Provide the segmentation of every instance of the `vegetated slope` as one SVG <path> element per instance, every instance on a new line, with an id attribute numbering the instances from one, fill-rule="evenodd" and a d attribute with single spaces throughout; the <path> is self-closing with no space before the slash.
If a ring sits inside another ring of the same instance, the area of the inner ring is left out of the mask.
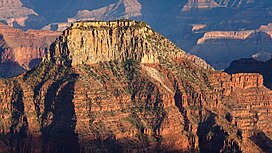
<path id="1" fill-rule="evenodd" d="M 40 65 L 34 69 L 13 79 L 5 80 L 0 80 L 1 136 L 1 152 L 8 152 L 12 150 L 18 152 L 127 152 L 133 151 L 138 152 L 199 152 L 254 152 L 271 151 L 271 124 L 269 120 L 271 116 L 271 91 L 263 86 L 261 74 L 244 74 L 230 75 L 220 72 L 216 72 L 202 60 L 179 49 L 171 42 L 142 22 L 122 20 L 108 22 L 77 22 L 71 27 L 63 32 L 63 34 L 55 43 L 51 45 L 50 52 Z"/>

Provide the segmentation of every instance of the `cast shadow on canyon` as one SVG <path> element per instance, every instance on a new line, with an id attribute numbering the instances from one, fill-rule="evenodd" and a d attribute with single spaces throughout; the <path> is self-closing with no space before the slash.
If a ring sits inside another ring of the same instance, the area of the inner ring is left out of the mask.
<path id="1" fill-rule="evenodd" d="M 28 133 L 28 121 L 25 115 L 25 110 L 23 102 L 23 92 L 22 88 L 18 82 L 15 82 L 14 87 L 13 86 L 14 91 L 12 94 L 11 112 L 11 126 L 6 134 L 2 133 L 0 135 L 0 143 L 2 143 L 7 147 L 1 149 L 5 150 L 6 152 L 15 153 L 21 153 L 21 152 L 25 153 L 29 153 L 33 152 L 33 146 L 32 148 L 33 143 L 32 139 L 32 135 Z M 7 107 L 4 113 L 8 112 Z"/>
<path id="2" fill-rule="evenodd" d="M 257 131 L 254 135 L 250 137 L 250 140 L 254 142 L 262 151 L 262 152 L 267 153 L 272 152 L 272 140 L 262 131 Z"/>
<path id="3" fill-rule="evenodd" d="M 79 152 L 79 147 L 78 136 L 75 132 L 75 128 L 77 120 L 74 107 L 73 101 L 74 89 L 75 81 L 78 76 L 79 75 L 73 74 L 67 79 L 62 79 L 55 82 L 50 86 L 48 91 L 45 97 L 45 112 L 42 116 L 42 129 L 41 129 L 43 141 L 43 153 L 64 153 L 69 152 L 74 153 Z"/>
<path id="4" fill-rule="evenodd" d="M 6 62 L 4 63 L 0 63 L 0 78 L 7 78 L 14 77 L 24 72 L 27 72 L 25 71 L 27 70 L 22 67 L 16 62 Z"/>

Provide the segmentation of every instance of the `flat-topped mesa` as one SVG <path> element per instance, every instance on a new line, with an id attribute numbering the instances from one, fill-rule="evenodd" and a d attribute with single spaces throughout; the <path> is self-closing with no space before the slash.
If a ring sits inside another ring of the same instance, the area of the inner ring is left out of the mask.
<path id="1" fill-rule="evenodd" d="M 142 63 L 155 64 L 159 63 L 159 59 L 172 58 L 172 59 L 184 56 L 185 52 L 176 47 L 173 43 L 156 32 L 143 22 L 132 21 L 128 20 L 118 20 L 114 21 L 110 21 L 106 22 L 102 21 L 75 22 L 71 27 L 64 31 L 62 36 L 51 46 L 50 53 L 47 58 L 48 59 L 58 64 L 63 64 L 71 66 L 74 66 L 82 64 L 95 64 L 100 62 L 115 61 L 113 60 L 123 61 L 127 59 L 131 59 L 136 60 Z"/>
<path id="2" fill-rule="evenodd" d="M 135 26 L 142 27 L 152 28 L 150 26 L 143 22 L 131 20 L 116 20 L 112 21 L 91 21 L 81 22 L 79 21 L 74 23 L 71 27 L 71 29 L 76 28 L 85 28 L 89 27 L 98 28 L 105 27 L 110 28 L 127 27 L 131 26 L 131 27 Z"/>

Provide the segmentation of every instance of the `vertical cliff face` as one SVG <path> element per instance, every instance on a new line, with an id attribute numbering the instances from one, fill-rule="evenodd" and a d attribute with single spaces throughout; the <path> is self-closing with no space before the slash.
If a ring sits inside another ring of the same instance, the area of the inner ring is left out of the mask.
<path id="1" fill-rule="evenodd" d="M 251 144 L 257 152 L 266 149 L 255 140 L 269 140 L 271 130 L 265 122 L 264 118 L 270 115 L 270 105 L 267 101 L 271 95 L 270 91 L 262 85 L 262 77 L 256 74 L 252 75 L 242 74 L 231 76 L 227 74 L 213 71 L 204 61 L 191 55 L 185 53 L 168 40 L 153 30 L 146 23 L 124 20 L 106 22 L 78 22 L 64 32 L 51 46 L 50 51 L 41 64 L 31 71 L 10 80 L 0 80 L 1 135 L 0 140 L 1 151 L 26 152 L 30 150 L 37 153 L 42 152 L 158 152 L 237 152 L 246 151 L 246 145 Z M 250 114 L 249 120 L 245 117 Z M 245 107 L 248 103 L 251 107 Z M 267 113 L 261 113 L 266 109 Z"/>
<path id="2" fill-rule="evenodd" d="M 138 61 L 143 64 L 157 64 L 161 61 L 170 60 L 168 59 L 175 60 L 182 58 L 192 59 L 193 63 L 207 69 L 212 69 L 206 62 L 192 55 L 186 53 L 178 48 L 170 41 L 153 30 L 143 22 L 139 22 L 128 20 L 117 21 L 105 22 L 98 22 L 94 21 L 86 22 L 76 22 L 68 29 L 64 31 L 62 35 L 51 48 L 52 52 L 48 55 L 47 59 L 56 63 L 61 64 L 74 66 L 82 64 L 95 64 L 101 62 L 106 62 L 118 60 L 119 61 L 124 61 L 127 59 Z"/>
<path id="3" fill-rule="evenodd" d="M 232 62 L 228 68 L 225 71 L 230 74 L 243 73 L 260 73 L 264 78 L 264 84 L 267 88 L 271 89 L 272 87 L 272 82 L 271 78 L 272 74 L 271 67 L 271 60 L 265 61 L 258 61 L 252 58 L 246 59 L 245 57 L 244 59 L 240 59 Z"/>
<path id="4" fill-rule="evenodd" d="M 40 63 L 42 57 L 47 53 L 49 49 L 49 45 L 53 42 L 60 33 L 61 32 L 44 31 L 40 31 L 30 30 L 26 32 L 7 26 L 3 24 L 0 24 L 1 43 L 0 52 L 0 77 L 10 77 L 15 76 L 30 69 L 35 67 L 36 65 Z"/>
<path id="5" fill-rule="evenodd" d="M 261 75 L 252 73 L 253 74 L 238 73 L 240 74 L 229 75 L 225 73 L 216 73 L 210 78 L 213 80 L 212 86 L 214 86 L 214 93 L 219 91 L 221 93 L 216 95 L 212 94 L 214 102 L 214 109 L 222 108 L 215 112 L 222 112 L 219 114 L 224 114 L 227 121 L 224 125 L 224 129 L 228 129 L 230 135 L 237 137 L 242 145 L 241 147 L 241 151 L 246 152 L 271 152 L 271 122 L 266 122 L 271 119 L 271 91 L 263 86 L 263 80 Z M 223 120 L 219 120 L 220 122 Z"/>

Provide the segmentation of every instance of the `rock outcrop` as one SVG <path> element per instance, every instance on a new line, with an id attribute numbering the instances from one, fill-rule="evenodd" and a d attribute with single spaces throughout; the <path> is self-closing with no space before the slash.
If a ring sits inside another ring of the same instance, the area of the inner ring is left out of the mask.
<path id="1" fill-rule="evenodd" d="M 30 152 L 38 153 L 71 152 L 75 153 L 80 152 L 251 152 L 271 151 L 271 123 L 266 118 L 271 118 L 271 91 L 263 86 L 262 76 L 258 74 L 242 74 L 230 75 L 212 70 L 204 61 L 186 53 L 178 48 L 171 42 L 153 30 L 143 22 L 124 20 L 119 20 L 108 22 L 77 22 L 63 33 L 51 46 L 49 53 L 36 68 L 13 79 L 1 80 L 0 89 L 1 127 L 0 152 Z M 249 151 L 248 145 L 252 146 Z"/>
<path id="2" fill-rule="evenodd" d="M 252 58 L 247 58 L 249 59 L 244 58 L 242 59 L 236 60 L 231 63 L 230 65 L 225 71 L 230 74 L 243 73 L 260 73 L 264 78 L 264 85 L 269 88 L 271 89 L 272 87 L 272 70 L 271 72 L 272 61 L 271 59 L 267 61 L 258 61 Z"/>
<path id="3" fill-rule="evenodd" d="M 215 86 L 214 91 L 219 91 L 222 93 L 216 96 L 213 96 L 215 104 L 215 109 L 222 108 L 216 111 L 221 111 L 220 115 L 221 114 L 225 114 L 225 118 L 228 122 L 223 129 L 228 128 L 229 134 L 239 139 L 242 144 L 241 152 L 271 152 L 271 123 L 266 121 L 271 119 L 271 90 L 265 88 L 262 84 L 263 80 L 261 74 L 245 74 L 241 73 L 232 75 L 229 75 L 225 73 L 215 73 L 211 78 L 216 81 L 212 83 L 218 82 L 211 86 Z"/>
<path id="4" fill-rule="evenodd" d="M 11 27 L 3 24 L 0 24 L 1 45 L 0 50 L 0 77 L 10 77 L 15 76 L 32 68 L 39 64 L 42 57 L 47 54 L 50 44 L 62 33 L 58 32 L 48 31 L 28 30 L 27 32 L 17 29 Z"/>
<path id="5" fill-rule="evenodd" d="M 180 52 L 180 49 L 176 47 L 173 43 L 150 28 L 146 23 L 127 20 L 115 20 L 117 21 L 105 22 L 101 21 L 101 22 L 92 21 L 86 22 L 76 22 L 68 29 L 64 31 L 62 35 L 51 49 L 56 52 L 50 52 L 47 58 L 52 61 L 59 64 L 67 64 L 73 66 L 84 64 L 95 64 L 101 62 L 106 62 L 118 60 L 119 61 L 124 61 L 129 58 L 146 64 L 157 64 L 160 60 L 164 60 L 169 58 L 177 60 L 181 58 L 186 58 L 192 60 L 193 63 L 207 69 L 213 69 L 205 61 L 193 55 L 187 54 L 184 51 Z"/>

